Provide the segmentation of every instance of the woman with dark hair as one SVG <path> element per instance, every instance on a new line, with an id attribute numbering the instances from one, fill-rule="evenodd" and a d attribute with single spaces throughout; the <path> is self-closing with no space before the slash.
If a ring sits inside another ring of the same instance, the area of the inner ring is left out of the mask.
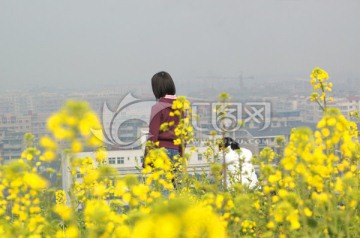
<path id="1" fill-rule="evenodd" d="M 152 77 L 151 82 L 153 92 L 156 99 L 157 100 L 159 100 L 167 95 L 171 96 L 175 96 L 176 92 L 175 84 L 174 83 L 169 73 L 162 71 L 158 73 L 157 73 Z"/>
<path id="2" fill-rule="evenodd" d="M 151 80 L 152 90 L 157 101 L 155 105 L 152 107 L 151 112 L 149 127 L 149 133 L 148 140 L 154 143 L 158 143 L 158 147 L 166 148 L 170 159 L 173 159 L 175 155 L 182 155 L 181 146 L 173 144 L 176 138 L 174 131 L 179 122 L 179 118 L 175 116 L 170 116 L 170 112 L 173 112 L 172 105 L 174 100 L 176 100 L 176 90 L 175 85 L 169 73 L 162 71 L 157 73 L 153 76 Z M 174 122 L 172 126 L 169 126 L 168 130 L 164 131 L 160 130 L 161 125 L 167 122 Z M 146 148 L 145 151 L 144 162 L 147 152 L 148 148 Z M 143 168 L 145 165 L 143 162 Z"/>
<path id="3" fill-rule="evenodd" d="M 223 140 L 223 144 L 225 156 L 225 162 L 227 166 L 227 170 L 230 176 L 227 176 L 227 186 L 229 187 L 233 182 L 237 183 L 240 182 L 244 185 L 250 188 L 254 188 L 258 181 L 253 164 L 251 162 L 252 156 L 252 152 L 249 150 L 244 148 L 240 148 L 239 144 L 230 137 L 225 137 Z M 230 177 L 234 177 L 234 181 L 230 181 Z"/>

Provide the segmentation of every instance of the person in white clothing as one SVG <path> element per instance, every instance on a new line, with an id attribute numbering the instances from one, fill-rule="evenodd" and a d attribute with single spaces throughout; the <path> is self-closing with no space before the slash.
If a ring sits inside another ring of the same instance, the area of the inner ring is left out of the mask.
<path id="1" fill-rule="evenodd" d="M 252 152 L 245 148 L 240 148 L 238 143 L 229 137 L 225 137 L 223 143 L 225 150 L 225 162 L 227 166 L 227 187 L 230 187 L 234 183 L 241 183 L 249 188 L 253 188 L 257 185 L 258 181 L 253 164 L 251 162 L 252 156 Z"/>

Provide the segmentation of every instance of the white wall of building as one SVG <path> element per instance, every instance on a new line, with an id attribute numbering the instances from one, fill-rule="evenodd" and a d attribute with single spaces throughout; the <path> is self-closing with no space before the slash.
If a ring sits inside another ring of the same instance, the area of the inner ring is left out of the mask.
<path id="1" fill-rule="evenodd" d="M 116 168 L 120 176 L 124 176 L 129 174 L 140 175 L 142 168 L 142 161 L 144 153 L 143 149 L 138 149 L 134 150 L 124 150 L 108 151 L 106 161 L 109 166 Z M 190 153 L 188 172 L 192 174 L 196 171 L 196 173 L 209 172 L 209 164 L 203 154 L 207 148 L 205 147 L 198 147 L 196 152 L 191 153 L 190 147 L 186 149 L 186 153 Z M 70 164 L 69 158 L 64 153 L 63 158 L 62 171 L 62 178 L 63 190 L 68 191 L 71 185 L 71 176 L 69 168 Z M 95 158 L 96 157 L 95 152 L 84 152 L 76 154 L 76 158 L 80 158 L 89 157 L 96 161 Z"/>

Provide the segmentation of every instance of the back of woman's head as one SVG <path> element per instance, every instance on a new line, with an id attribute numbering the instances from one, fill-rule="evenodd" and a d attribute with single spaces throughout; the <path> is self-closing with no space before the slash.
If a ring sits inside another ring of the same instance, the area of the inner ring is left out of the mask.
<path id="1" fill-rule="evenodd" d="M 164 71 L 162 71 L 157 73 L 153 76 L 151 81 L 152 87 L 153 92 L 156 99 L 159 99 L 165 96 L 166 95 L 174 95 L 176 94 L 176 90 L 175 85 L 170 74 Z"/>

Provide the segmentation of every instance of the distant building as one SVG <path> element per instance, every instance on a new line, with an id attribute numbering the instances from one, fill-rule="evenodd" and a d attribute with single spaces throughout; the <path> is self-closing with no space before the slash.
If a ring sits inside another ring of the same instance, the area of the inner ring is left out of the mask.
<path id="1" fill-rule="evenodd" d="M 360 97 L 358 96 L 352 96 L 350 97 L 334 97 L 334 99 L 332 102 L 328 102 L 327 107 L 328 108 L 335 107 L 333 108 L 338 108 L 341 112 L 347 119 L 351 119 L 350 116 L 350 112 L 355 111 L 360 111 Z M 301 108 L 300 109 L 303 119 L 304 122 L 308 122 L 317 123 L 323 116 L 323 112 L 321 108 L 314 102 L 308 101 L 303 103 Z"/>
<path id="2" fill-rule="evenodd" d="M 328 103 L 328 107 L 334 107 L 339 108 L 342 113 L 345 117 L 349 119 L 350 117 L 350 112 L 355 111 L 360 111 L 360 96 L 351 96 L 347 97 L 339 98 L 335 97 L 333 102 Z"/>
<path id="3" fill-rule="evenodd" d="M 0 131 L 0 156 L 2 159 L 2 163 L 6 163 L 14 159 L 19 159 L 24 149 L 23 143 L 23 139 L 24 133 L 20 132 L 6 131 Z"/>
<path id="4" fill-rule="evenodd" d="M 124 176 L 129 174 L 140 175 L 142 170 L 142 163 L 143 159 L 144 151 L 143 149 L 138 149 L 134 150 L 125 150 L 107 151 L 108 155 L 106 159 L 106 163 L 110 166 L 116 168 L 118 172 L 119 176 Z M 203 155 L 206 149 L 205 147 L 198 147 L 197 152 L 191 153 L 189 161 L 188 172 L 192 174 L 209 173 L 209 164 Z M 71 174 L 69 170 L 69 158 L 63 155 L 62 174 L 62 183 L 64 191 L 68 191 L 71 185 Z M 77 154 L 76 157 L 79 158 L 90 157 L 95 161 L 95 152 L 83 152 Z M 185 152 L 190 153 L 190 148 L 187 148 Z M 81 176 L 76 179 L 81 180 Z"/>
<path id="5" fill-rule="evenodd" d="M 25 133 L 31 133 L 38 137 L 45 134 L 49 133 L 46 129 L 46 121 L 49 115 L 50 114 L 35 114 L 31 112 L 29 112 L 25 114 L 21 114 L 9 113 L 0 115 L 0 131 L 9 131 Z"/>
<path id="6" fill-rule="evenodd" d="M 0 157 L 6 162 L 10 160 L 20 158 L 21 154 L 24 149 L 23 141 L 23 137 L 26 133 L 30 133 L 34 135 L 36 139 L 39 139 L 41 136 L 49 133 L 46 128 L 46 122 L 48 115 L 46 114 L 32 114 L 31 112 L 27 114 L 20 114 L 8 113 L 0 115 Z"/>

